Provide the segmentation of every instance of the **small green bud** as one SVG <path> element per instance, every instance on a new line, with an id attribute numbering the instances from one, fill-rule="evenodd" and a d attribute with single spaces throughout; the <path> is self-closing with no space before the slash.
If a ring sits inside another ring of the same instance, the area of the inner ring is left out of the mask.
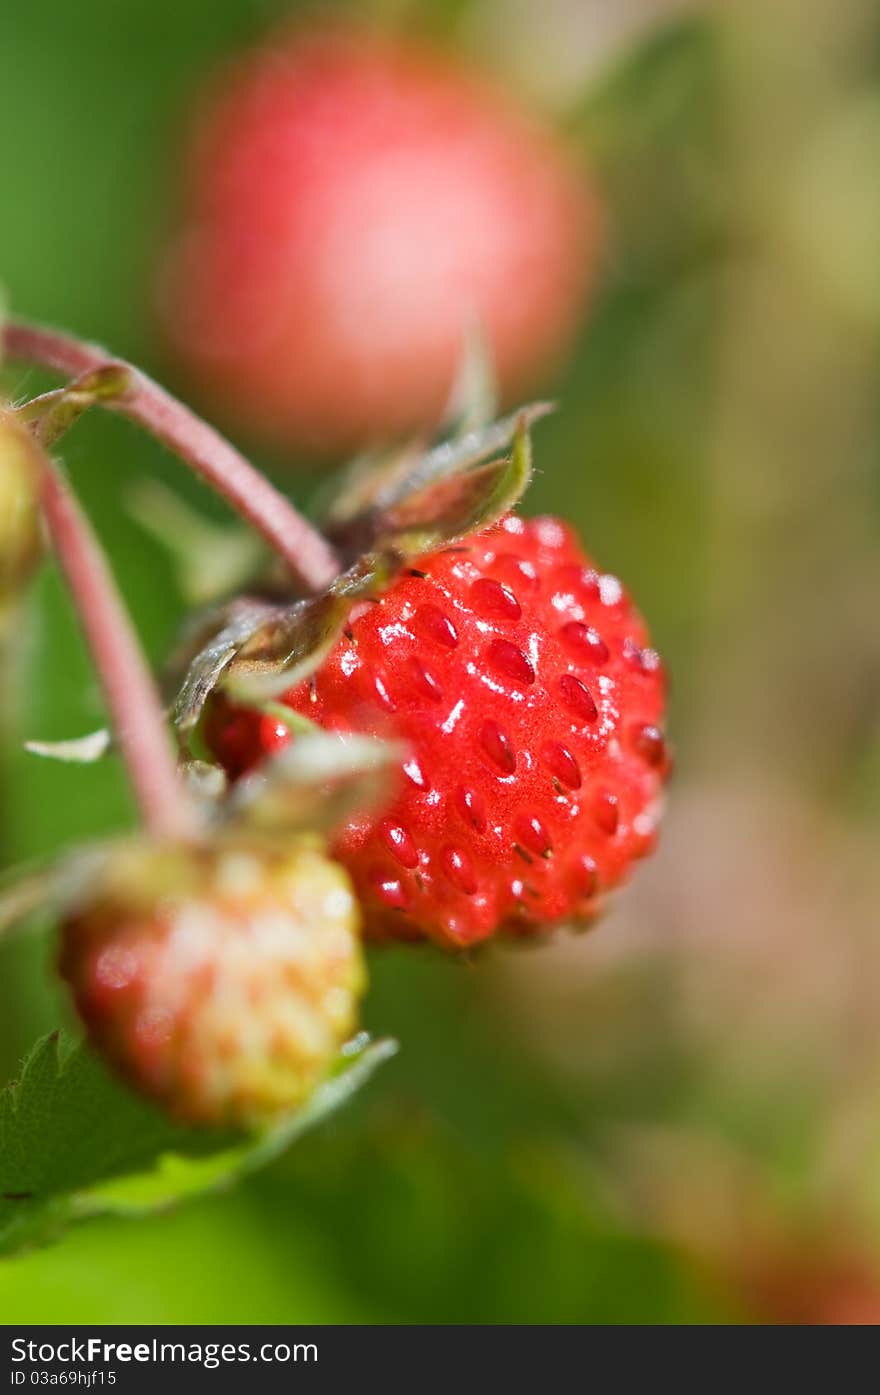
<path id="1" fill-rule="evenodd" d="M 36 568 L 42 553 L 42 542 L 38 502 L 40 457 L 28 431 L 10 411 L 0 408 L 0 612 L 16 599 Z"/>

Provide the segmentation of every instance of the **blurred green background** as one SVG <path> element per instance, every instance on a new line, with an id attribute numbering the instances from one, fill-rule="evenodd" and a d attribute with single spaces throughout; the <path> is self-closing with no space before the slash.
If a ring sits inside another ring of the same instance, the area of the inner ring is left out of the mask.
<path id="1" fill-rule="evenodd" d="M 0 1262 L 0 1316 L 10 1322 L 562 1322 L 875 1321 L 880 1319 L 880 878 L 876 848 L 880 795 L 880 433 L 876 338 L 880 313 L 880 5 L 864 0 L 689 4 L 644 0 L 414 0 L 355 8 L 460 45 L 573 130 L 602 179 L 614 223 L 601 289 L 565 377 L 552 386 L 562 410 L 536 431 L 538 475 L 527 509 L 566 512 L 603 565 L 627 578 L 673 675 L 672 733 L 678 760 L 662 846 L 592 934 L 455 963 L 415 949 L 374 954 L 366 1025 L 401 1038 L 402 1050 L 355 1103 L 238 1192 L 143 1223 L 93 1222 L 50 1248 Z M 0 51 L 0 274 L 15 312 L 100 339 L 176 386 L 160 351 L 149 302 L 153 266 L 172 215 L 181 119 L 196 80 L 292 6 L 261 0 L 82 0 L 76 5 L 8 5 Z M 22 737 L 63 738 L 101 725 L 101 705 L 68 605 L 48 567 L 22 619 L 3 768 L 2 857 L 9 864 L 133 821 L 133 810 L 117 763 L 66 768 L 20 753 Z M 140 474 L 161 477 L 213 519 L 224 511 L 151 441 L 116 419 L 94 415 L 65 442 L 64 459 L 107 547 L 152 659 L 162 661 L 185 611 L 168 556 L 132 519 L 126 499 Z M 35 1037 L 67 1017 L 51 974 L 51 939 L 45 934 L 0 946 L 0 1077 L 9 1078 Z M 13 368 L 5 377 L 11 397 L 39 390 L 40 375 Z M 316 480 L 301 472 L 291 488 L 307 502 Z"/>

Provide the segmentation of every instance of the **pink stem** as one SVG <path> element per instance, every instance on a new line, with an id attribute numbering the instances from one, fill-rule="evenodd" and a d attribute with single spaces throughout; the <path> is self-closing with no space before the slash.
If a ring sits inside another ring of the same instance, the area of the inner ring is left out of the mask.
<path id="1" fill-rule="evenodd" d="M 195 814 L 176 770 L 172 746 L 157 691 L 129 617 L 93 531 L 58 469 L 45 457 L 41 486 L 41 503 L 48 531 L 82 625 L 104 692 L 113 727 L 146 826 L 154 835 L 174 838 L 191 836 L 196 830 Z"/>
<path id="2" fill-rule="evenodd" d="M 220 434 L 141 371 L 109 356 L 104 349 L 51 329 L 12 320 L 3 328 L 3 343 L 8 356 L 40 365 L 72 378 L 114 364 L 128 369 L 131 384 L 124 393 L 102 404 L 142 425 L 187 463 L 266 539 L 306 589 L 316 591 L 324 589 L 334 580 L 340 569 L 338 558 L 328 542 L 299 513 L 289 501 Z"/>

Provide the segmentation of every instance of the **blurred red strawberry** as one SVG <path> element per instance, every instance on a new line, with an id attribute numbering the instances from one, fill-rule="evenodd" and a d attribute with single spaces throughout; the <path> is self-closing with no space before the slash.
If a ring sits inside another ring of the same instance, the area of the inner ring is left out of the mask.
<path id="1" fill-rule="evenodd" d="M 281 446 L 332 452 L 435 423 L 448 396 L 467 330 L 478 324 L 487 338 L 503 395 L 515 394 L 560 355 L 571 336 L 596 266 L 601 220 L 596 199 L 557 141 L 484 81 L 442 54 L 396 40 L 338 30 L 282 33 L 218 78 L 199 108 L 187 167 L 184 220 L 163 272 L 160 306 L 167 335 L 182 365 L 225 415 Z"/>

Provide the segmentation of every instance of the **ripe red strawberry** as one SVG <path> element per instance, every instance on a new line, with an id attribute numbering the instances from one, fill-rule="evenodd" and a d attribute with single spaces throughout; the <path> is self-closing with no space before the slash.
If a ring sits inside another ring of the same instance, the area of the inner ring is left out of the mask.
<path id="1" fill-rule="evenodd" d="M 185 181 L 185 214 L 162 281 L 162 315 L 172 347 L 193 379 L 228 417 L 284 446 L 337 450 L 435 424 L 451 387 L 466 331 L 478 323 L 486 335 L 505 396 L 514 395 L 561 352 L 572 333 L 597 259 L 600 221 L 596 199 L 555 139 L 480 78 L 436 51 L 357 30 L 281 32 L 218 79 L 199 110 Z"/>
<path id="2" fill-rule="evenodd" d="M 498 526 L 415 562 L 377 602 L 356 609 L 347 633 L 311 681 L 287 693 L 282 701 L 327 729 L 394 736 L 409 747 L 401 791 L 379 818 L 359 818 L 340 835 L 335 852 L 353 877 L 371 936 L 428 936 L 457 948 L 485 939 L 499 928 L 524 933 L 596 911 L 600 897 L 653 845 L 667 755 L 661 730 L 664 683 L 659 658 L 647 645 L 644 626 L 616 578 L 597 574 L 567 526 L 548 518 L 527 522 L 510 515 Z M 220 701 L 206 725 L 208 742 L 231 774 L 238 775 L 289 739 L 282 722 Z"/>
<path id="3" fill-rule="evenodd" d="M 316 842 L 299 836 L 281 854 L 246 848 L 189 849 L 132 843 L 117 849 L 63 923 L 61 966 L 93 1041 L 130 1083 L 188 1122 L 229 1125 L 253 1124 L 301 1103 L 328 1069 L 355 1024 L 356 1004 L 365 984 L 355 903 L 345 873 L 325 856 Z"/>

